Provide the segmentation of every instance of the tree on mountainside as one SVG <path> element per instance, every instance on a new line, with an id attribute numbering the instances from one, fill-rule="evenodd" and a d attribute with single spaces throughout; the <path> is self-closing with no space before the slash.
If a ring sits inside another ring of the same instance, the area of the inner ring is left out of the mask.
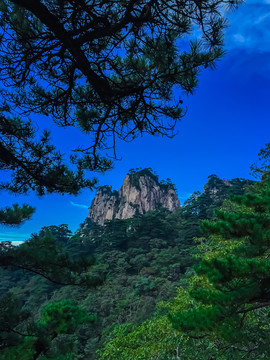
<path id="1" fill-rule="evenodd" d="M 243 195 L 233 196 L 230 202 L 225 202 L 223 208 L 215 213 L 215 217 L 213 221 L 206 220 L 202 222 L 202 229 L 209 237 L 208 241 L 202 240 L 201 247 L 201 262 L 195 267 L 196 275 L 189 279 L 189 287 L 183 296 L 179 296 L 179 303 L 185 299 L 186 305 L 179 311 L 174 311 L 170 316 L 173 326 L 193 338 L 207 337 L 216 343 L 217 348 L 222 349 L 222 354 L 241 354 L 252 359 L 268 358 L 270 354 L 268 343 L 270 307 L 270 280 L 269 276 L 270 264 L 269 260 L 270 242 L 270 191 L 269 168 L 265 163 L 263 168 L 256 168 L 263 180 L 252 187 Z M 266 148 L 264 161 L 269 162 L 269 152 Z"/>
<path id="2" fill-rule="evenodd" d="M 5 274 L 10 284 L 2 284 L 0 303 L 0 358 L 4 360 L 11 360 L 22 359 L 29 360 L 42 359 L 38 356 L 56 352 L 55 340 L 60 334 L 57 352 L 60 359 L 70 360 L 74 359 L 74 355 L 65 355 L 66 352 L 72 352 L 73 345 L 70 339 L 78 325 L 89 319 L 93 322 L 94 317 L 85 315 L 80 322 L 81 311 L 77 306 L 73 306 L 69 300 L 48 304 L 48 300 L 54 292 L 61 288 L 69 285 L 86 289 L 100 285 L 104 280 L 99 272 L 95 271 L 94 258 L 90 256 L 83 256 L 79 258 L 70 253 L 64 246 L 70 233 L 66 225 L 45 227 L 38 234 L 33 234 L 30 240 L 18 246 L 14 246 L 9 242 L 0 242 L 0 259 L 1 279 L 5 280 Z M 39 308 L 44 301 L 50 311 L 46 313 L 48 320 L 36 322 L 40 317 Z M 70 334 L 69 339 L 61 338 L 61 334 Z M 28 288 L 25 293 L 21 285 L 26 283 Z M 31 303 L 27 308 L 26 302 Z M 48 360 L 54 357 L 48 356 Z M 16 278 L 11 282 L 13 276 Z"/>
<path id="3" fill-rule="evenodd" d="M 263 168 L 254 167 L 263 179 L 247 189 L 245 193 L 240 195 L 233 195 L 230 200 L 226 200 L 220 210 L 215 211 L 213 220 L 203 220 L 201 224 L 202 230 L 208 237 L 199 239 L 200 261 L 178 290 L 178 294 L 174 299 L 159 305 L 164 310 L 138 327 L 128 327 L 128 324 L 122 327 L 116 328 L 115 337 L 107 342 L 101 355 L 101 359 L 113 359 L 114 355 L 121 359 L 148 359 L 152 358 L 167 359 L 181 359 L 186 360 L 196 358 L 209 360 L 245 359 L 256 360 L 270 358 L 269 340 L 270 292 L 270 280 L 269 276 L 270 266 L 269 258 L 270 248 L 270 195 L 269 164 L 270 154 L 268 147 L 262 151 L 264 158 Z M 231 192 L 240 191 L 239 181 L 234 181 L 235 188 L 230 188 Z M 190 212 L 193 216 L 196 209 L 190 202 L 186 215 Z"/>
<path id="4" fill-rule="evenodd" d="M 94 264 L 94 258 L 90 256 L 81 256 L 80 258 L 74 257 L 69 253 L 49 230 L 46 231 L 42 230 L 39 234 L 33 234 L 29 240 L 19 246 L 12 245 L 9 241 L 5 242 L 0 242 L 0 268 L 26 271 L 40 276 L 55 284 L 60 285 L 95 286 L 103 281 L 101 278 L 88 273 L 90 269 Z"/>
<path id="5" fill-rule="evenodd" d="M 38 321 L 33 321 L 28 314 L 20 310 L 19 305 L 13 297 L 8 294 L 1 302 L 0 309 L 0 319 L 1 359 L 6 360 L 34 360 L 41 359 L 45 360 L 49 359 L 70 360 L 77 358 L 74 352 L 76 346 L 69 337 L 62 336 L 72 334 L 80 324 L 93 323 L 95 320 L 95 316 L 91 314 L 87 314 L 84 309 L 67 300 L 63 300 L 58 302 L 52 302 L 41 309 Z M 16 322 L 19 318 L 24 320 L 18 330 Z"/>
<path id="6" fill-rule="evenodd" d="M 105 149 L 113 149 L 113 157 L 116 157 L 115 146 L 117 137 L 128 142 L 142 134 L 173 136 L 176 122 L 184 115 L 182 95 L 176 96 L 175 91 L 178 87 L 185 93 L 192 93 L 198 82 L 198 75 L 202 68 L 213 68 L 216 60 L 222 55 L 222 37 L 226 24 L 225 11 L 239 6 L 240 0 L 169 1 L 157 0 L 74 1 L 2 0 L 0 6 L 0 64 L 1 68 L 0 137 L 0 169 L 8 171 L 11 176 L 9 180 L 1 185 L 1 189 L 17 193 L 33 190 L 40 195 L 50 192 L 77 194 L 82 187 L 93 187 L 96 181 L 85 178 L 85 170 L 103 171 L 111 167 L 111 160 L 101 157 L 100 152 Z M 51 142 L 47 131 L 38 139 L 37 128 L 29 117 L 37 114 L 50 115 L 58 127 L 76 127 L 93 138 L 90 147 L 77 146 L 69 164 Z M 22 209 L 20 216 L 22 220 L 29 218 L 30 207 L 27 214 Z M 201 35 L 195 41 L 193 34 L 199 31 Z M 187 35 L 192 39 L 188 44 Z"/>
<path id="7" fill-rule="evenodd" d="M 269 176 L 270 172 L 270 143 L 267 143 L 260 151 L 258 155 L 259 159 L 259 163 L 256 163 L 252 164 L 251 168 L 251 172 L 253 176 L 262 180 L 266 180 Z"/>

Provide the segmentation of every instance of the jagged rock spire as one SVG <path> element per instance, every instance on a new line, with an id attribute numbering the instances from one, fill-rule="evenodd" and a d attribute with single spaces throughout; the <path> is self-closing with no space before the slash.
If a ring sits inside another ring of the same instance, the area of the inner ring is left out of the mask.
<path id="1" fill-rule="evenodd" d="M 166 208 L 172 212 L 181 206 L 173 184 L 169 181 L 165 182 L 159 182 L 157 176 L 148 169 L 144 169 L 137 172 L 131 172 L 125 176 L 124 182 L 120 190 L 116 190 L 112 191 L 112 186 L 103 186 L 98 189 L 97 194 L 91 205 L 88 217 L 94 222 L 100 225 L 103 225 L 105 220 L 120 219 L 125 219 L 133 217 L 136 211 L 142 214 L 150 210 L 155 210 L 160 206 Z"/>

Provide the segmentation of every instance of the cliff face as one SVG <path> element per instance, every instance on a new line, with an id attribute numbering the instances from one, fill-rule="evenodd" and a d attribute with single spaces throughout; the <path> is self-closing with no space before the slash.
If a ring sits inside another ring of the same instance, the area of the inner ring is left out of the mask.
<path id="1" fill-rule="evenodd" d="M 155 175 L 148 171 L 140 171 L 136 173 L 128 174 L 125 178 L 123 185 L 119 191 L 112 191 L 112 186 L 104 186 L 98 189 L 97 194 L 91 205 L 88 217 L 97 224 L 103 225 L 105 220 L 120 219 L 125 219 L 133 217 L 136 211 L 140 213 L 144 213 L 150 210 L 154 210 L 160 206 L 172 211 L 181 206 L 174 187 L 171 183 L 160 183 Z"/>

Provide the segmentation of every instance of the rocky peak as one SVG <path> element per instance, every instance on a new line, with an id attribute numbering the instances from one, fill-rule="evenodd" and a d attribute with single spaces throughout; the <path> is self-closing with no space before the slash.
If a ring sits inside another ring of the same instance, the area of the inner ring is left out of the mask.
<path id="1" fill-rule="evenodd" d="M 100 225 L 103 225 L 105 220 L 120 219 L 132 218 L 137 211 L 142 214 L 150 210 L 154 210 L 161 206 L 171 211 L 173 211 L 180 207 L 180 203 L 174 187 L 169 178 L 168 180 L 159 182 L 158 176 L 153 173 L 151 169 L 142 169 L 144 170 L 137 171 L 131 170 L 126 176 L 120 190 L 115 190 L 113 191 L 111 186 L 103 186 L 99 188 L 95 197 L 91 205 L 88 217 L 94 222 Z"/>
<path id="2" fill-rule="evenodd" d="M 204 188 L 203 193 L 215 197 L 220 191 L 223 193 L 225 188 L 231 186 L 231 184 L 229 180 L 225 180 L 221 179 L 216 175 L 211 175 L 208 177 L 208 181 L 204 186 Z"/>
<path id="3" fill-rule="evenodd" d="M 239 178 L 236 178 L 229 180 L 220 179 L 217 175 L 210 175 L 208 178 L 208 182 L 205 184 L 203 192 L 204 195 L 208 195 L 212 200 L 223 201 L 231 195 L 240 195 L 244 193 L 246 186 L 253 185 L 255 182 L 251 180 Z"/>

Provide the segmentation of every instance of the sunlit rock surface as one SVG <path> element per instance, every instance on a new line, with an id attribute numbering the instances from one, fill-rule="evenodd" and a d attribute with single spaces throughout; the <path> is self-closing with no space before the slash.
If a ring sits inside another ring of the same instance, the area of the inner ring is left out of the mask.
<path id="1" fill-rule="evenodd" d="M 173 184 L 170 182 L 159 182 L 157 176 L 153 174 L 147 169 L 127 174 L 120 189 L 112 191 L 112 186 L 103 186 L 98 189 L 97 194 L 91 205 L 88 217 L 97 224 L 102 225 L 104 224 L 105 220 L 120 219 L 125 219 L 133 217 L 137 210 L 141 214 L 150 210 L 154 210 L 160 206 L 166 208 L 172 212 L 181 206 Z"/>

